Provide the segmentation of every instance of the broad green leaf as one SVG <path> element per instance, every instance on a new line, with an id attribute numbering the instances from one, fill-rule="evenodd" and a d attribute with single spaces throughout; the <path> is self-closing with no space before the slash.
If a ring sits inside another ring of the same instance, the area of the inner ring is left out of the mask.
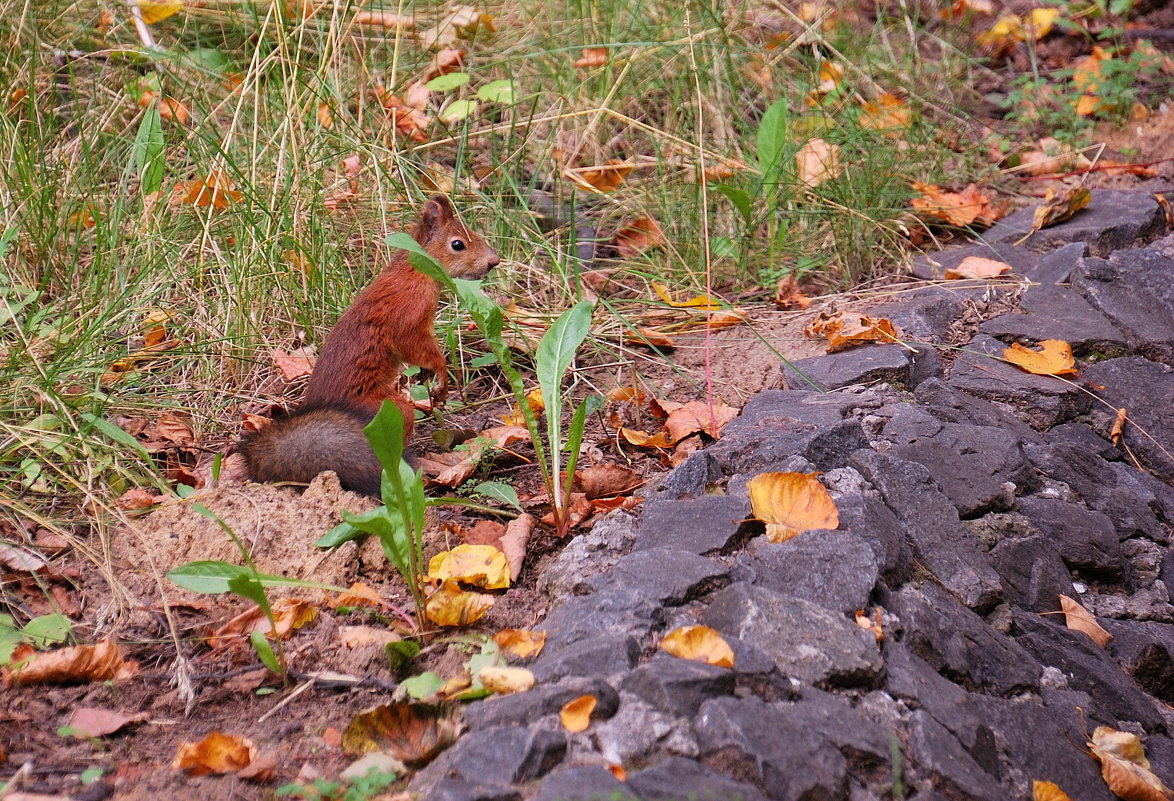
<path id="1" fill-rule="evenodd" d="M 271 645 L 264 633 L 257 631 L 252 631 L 249 637 L 251 644 L 264 666 L 272 672 L 278 674 L 284 673 L 281 664 L 273 650 Z"/>
<path id="2" fill-rule="evenodd" d="M 65 641 L 72 631 L 72 624 L 68 617 L 61 614 L 47 614 L 29 620 L 23 628 L 23 635 L 32 641 L 36 647 L 43 648 L 51 644 Z"/>
<path id="3" fill-rule="evenodd" d="M 480 100 L 487 102 L 495 102 L 509 105 L 515 103 L 515 88 L 513 82 L 507 79 L 493 81 L 484 85 L 478 89 L 477 95 Z"/>
<path id="4" fill-rule="evenodd" d="M 777 101 L 768 108 L 760 121 L 757 138 L 757 144 L 759 167 L 765 184 L 776 183 L 785 158 L 785 153 L 788 146 L 788 122 L 787 101 L 782 99 Z"/>
<path id="5" fill-rule="evenodd" d="M 270 614 L 270 605 L 263 586 L 250 572 L 229 579 L 227 583 L 230 592 L 240 597 L 253 601 L 268 615 Z"/>
<path id="6" fill-rule="evenodd" d="M 231 580 L 241 576 L 249 576 L 256 579 L 263 587 L 282 586 L 314 588 L 342 592 L 347 592 L 346 588 L 298 579 L 256 572 L 249 568 L 220 561 L 195 561 L 176 567 L 167 574 L 168 578 L 180 586 L 192 591 L 203 594 L 217 594 L 231 591 L 229 584 Z"/>
<path id="7" fill-rule="evenodd" d="M 402 681 L 400 685 L 409 696 L 418 700 L 422 700 L 431 697 L 441 690 L 445 684 L 445 680 L 433 672 L 429 671 Z"/>
<path id="8" fill-rule="evenodd" d="M 717 184 L 713 187 L 723 195 L 729 199 L 747 223 L 752 219 L 753 215 L 752 199 L 749 193 L 744 189 L 724 184 Z"/>
<path id="9" fill-rule="evenodd" d="M 147 463 L 151 463 L 152 458 L 140 441 L 110 421 L 87 412 L 81 412 L 80 417 L 117 443 L 130 447 L 142 456 Z"/>
<path id="10" fill-rule="evenodd" d="M 366 533 L 349 523 L 344 521 L 336 526 L 315 542 L 315 546 L 323 549 L 336 547 L 351 540 L 364 536 Z"/>
<path id="11" fill-rule="evenodd" d="M 462 72 L 452 72 L 434 78 L 426 83 L 425 85 L 429 90 L 441 92 L 447 92 L 458 88 L 468 83 L 470 79 L 470 74 Z"/>
<path id="12" fill-rule="evenodd" d="M 153 102 L 148 105 L 138 129 L 132 151 L 136 167 L 140 180 L 140 190 L 143 195 L 153 194 L 161 189 L 165 165 L 163 132 L 158 102 Z"/>
<path id="13" fill-rule="evenodd" d="M 582 301 L 559 317 L 543 337 L 538 346 L 535 355 L 536 370 L 542 395 L 551 419 L 557 420 L 562 377 L 569 367 L 578 349 L 589 332 L 594 305 L 591 301 Z"/>
<path id="14" fill-rule="evenodd" d="M 505 503 L 523 512 L 523 510 L 515 488 L 502 482 L 488 481 L 479 484 L 473 488 L 473 492 Z"/>
<path id="15" fill-rule="evenodd" d="M 231 66 L 232 62 L 226 54 L 215 48 L 197 48 L 188 51 L 182 55 L 182 61 L 186 62 L 197 67 L 214 72 L 224 72 Z"/>
<path id="16" fill-rule="evenodd" d="M 438 116 L 441 121 L 448 123 L 458 122 L 466 119 L 476 112 L 478 104 L 477 100 L 461 99 L 453 101 L 440 112 Z"/>

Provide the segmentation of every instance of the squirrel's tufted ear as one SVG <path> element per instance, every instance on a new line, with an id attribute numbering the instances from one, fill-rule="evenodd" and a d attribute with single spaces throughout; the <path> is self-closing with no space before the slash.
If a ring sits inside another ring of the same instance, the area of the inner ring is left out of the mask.
<path id="1" fill-rule="evenodd" d="M 424 241 L 430 241 L 434 232 L 439 230 L 455 217 L 455 209 L 447 196 L 440 194 L 434 194 L 424 204 L 420 213 L 420 232 Z"/>

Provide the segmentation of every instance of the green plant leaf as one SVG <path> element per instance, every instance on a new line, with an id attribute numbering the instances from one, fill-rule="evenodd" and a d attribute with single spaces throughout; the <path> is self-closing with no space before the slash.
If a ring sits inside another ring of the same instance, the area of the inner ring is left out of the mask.
<path id="1" fill-rule="evenodd" d="M 470 74 L 462 72 L 453 72 L 438 76 L 428 81 L 425 85 L 429 90 L 441 92 L 451 91 L 467 84 L 470 79 Z"/>
<path id="2" fill-rule="evenodd" d="M 765 112 L 760 122 L 757 137 L 757 151 L 760 170 L 764 186 L 777 183 L 779 174 L 782 169 L 789 144 L 788 137 L 788 121 L 787 100 L 781 99 L 772 104 Z"/>
<path id="3" fill-rule="evenodd" d="M 473 489 L 473 492 L 507 504 L 520 511 L 524 511 L 514 487 L 502 482 L 488 481 L 477 484 Z"/>
<path id="4" fill-rule="evenodd" d="M 148 106 L 140 123 L 132 149 L 135 166 L 140 179 L 140 190 L 143 195 L 155 193 L 161 189 L 165 166 L 164 138 L 158 102 L 152 102 Z"/>
<path id="5" fill-rule="evenodd" d="M 717 184 L 713 187 L 731 202 L 742 216 L 745 222 L 749 223 L 753 215 L 752 199 L 750 194 L 744 189 L 724 184 Z"/>
<path id="6" fill-rule="evenodd" d="M 562 378 L 573 360 L 576 353 L 589 331 L 594 305 L 591 301 L 581 301 L 558 318 L 542 338 L 535 352 L 536 371 L 543 399 L 546 405 L 548 418 L 558 423 Z"/>
<path id="7" fill-rule="evenodd" d="M 347 592 L 346 588 L 286 577 L 256 572 L 249 568 L 221 561 L 206 560 L 190 562 L 175 568 L 166 574 L 168 578 L 183 588 L 202 594 L 216 594 L 232 591 L 229 585 L 232 580 L 242 576 L 252 577 L 264 587 L 281 586 L 314 588 L 342 592 Z"/>
<path id="8" fill-rule="evenodd" d="M 478 104 L 477 100 L 463 99 L 459 99 L 453 101 L 440 112 L 438 116 L 440 120 L 447 123 L 458 122 L 467 119 L 476 111 Z"/>
<path id="9" fill-rule="evenodd" d="M 249 637 L 250 643 L 257 654 L 262 664 L 272 672 L 280 675 L 284 673 L 281 663 L 274 652 L 268 639 L 263 632 L 256 631 L 252 631 Z"/>
<path id="10" fill-rule="evenodd" d="M 233 577 L 227 581 L 228 589 L 231 593 L 254 602 L 265 612 L 267 617 L 270 615 L 270 605 L 261 582 L 254 577 L 254 571 L 250 571 Z"/>
<path id="11" fill-rule="evenodd" d="M 314 546 L 324 549 L 336 547 L 351 540 L 365 536 L 366 532 L 362 531 L 348 522 L 344 521 L 336 526 L 316 541 Z"/>
<path id="12" fill-rule="evenodd" d="M 142 456 L 148 464 L 152 462 L 152 457 L 139 440 L 108 420 L 87 412 L 82 412 L 78 415 L 88 423 L 116 442 L 134 450 Z"/>
<path id="13" fill-rule="evenodd" d="M 477 94 L 479 99 L 486 102 L 493 102 L 511 105 L 515 102 L 516 94 L 513 82 L 507 79 L 493 81 L 479 88 Z"/>
<path id="14" fill-rule="evenodd" d="M 441 690 L 445 684 L 444 679 L 434 672 L 429 671 L 412 677 L 401 682 L 400 685 L 409 696 L 417 700 L 421 700 L 431 697 Z"/>
<path id="15" fill-rule="evenodd" d="M 33 645 L 38 648 L 43 648 L 51 644 L 64 642 L 72 632 L 72 622 L 63 614 L 47 614 L 28 620 L 22 631 L 24 637 L 31 640 Z"/>

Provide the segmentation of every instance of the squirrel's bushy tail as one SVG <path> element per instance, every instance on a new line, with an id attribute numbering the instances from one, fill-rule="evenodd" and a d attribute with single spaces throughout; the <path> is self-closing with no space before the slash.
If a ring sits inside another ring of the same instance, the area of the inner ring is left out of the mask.
<path id="1" fill-rule="evenodd" d="M 369 415 L 332 408 L 297 410 L 286 417 L 276 419 L 263 429 L 245 438 L 237 449 L 245 456 L 249 477 L 256 482 L 277 482 L 284 481 L 308 483 L 322 471 L 331 470 L 338 474 L 342 488 L 379 498 L 382 468 L 362 430 L 369 421 Z"/>

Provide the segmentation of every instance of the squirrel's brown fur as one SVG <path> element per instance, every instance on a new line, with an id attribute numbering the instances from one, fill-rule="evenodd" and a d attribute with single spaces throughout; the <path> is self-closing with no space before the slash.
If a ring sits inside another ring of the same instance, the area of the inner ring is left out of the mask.
<path id="1" fill-rule="evenodd" d="M 405 438 L 411 435 L 414 411 L 400 389 L 403 366 L 416 364 L 438 381 L 432 394 L 433 402 L 443 401 L 448 392 L 447 363 L 433 332 L 440 287 L 436 281 L 412 269 L 406 251 L 399 250 L 371 284 L 361 291 L 329 334 L 314 368 L 302 404 L 293 412 L 245 438 L 239 448 L 244 455 L 251 480 L 262 482 L 284 481 L 307 482 L 324 470 L 336 471 L 344 488 L 375 496 L 379 496 L 381 468 L 362 431 L 385 399 L 395 403 L 405 418 Z M 498 255 L 486 241 L 460 223 L 447 196 L 434 195 L 425 202 L 411 236 L 455 277 L 477 279 L 499 264 Z"/>

